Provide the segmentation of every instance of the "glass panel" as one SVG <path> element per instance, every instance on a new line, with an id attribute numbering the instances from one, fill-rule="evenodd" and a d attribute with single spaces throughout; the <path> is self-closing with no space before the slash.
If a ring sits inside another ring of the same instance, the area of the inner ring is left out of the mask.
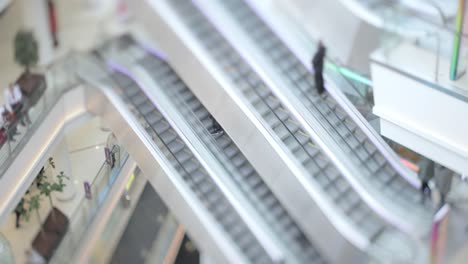
<path id="1" fill-rule="evenodd" d="M 2 131 L 3 137 L 8 137 L 0 145 L 0 177 L 2 177 L 9 166 L 37 128 L 41 123 L 58 100 L 61 95 L 77 85 L 78 81 L 75 75 L 74 65 L 76 58 L 75 53 L 71 53 L 59 60 L 46 69 L 45 78 L 47 87 L 39 99 L 37 103 L 29 108 L 28 112 L 31 120 L 31 124 L 24 126 L 20 125 L 17 119 L 11 122 L 7 121 Z"/>
<path id="2" fill-rule="evenodd" d="M 75 211 L 70 218 L 70 221 L 67 233 L 60 244 L 53 256 L 50 263 L 67 263 L 74 252 L 79 245 L 81 239 L 86 232 L 86 230 L 95 218 L 96 214 L 103 203 L 112 185 L 119 174 L 128 157 L 126 152 L 122 152 L 120 146 L 114 146 L 113 150 L 118 155 L 123 158 L 117 167 L 117 163 L 112 169 L 108 163 L 104 162 L 93 181 L 91 184 L 91 199 L 83 197 Z"/>

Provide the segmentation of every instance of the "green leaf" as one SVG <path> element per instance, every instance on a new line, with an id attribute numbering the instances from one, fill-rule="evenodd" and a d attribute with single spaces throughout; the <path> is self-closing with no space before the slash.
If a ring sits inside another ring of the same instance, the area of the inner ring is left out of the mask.
<path id="1" fill-rule="evenodd" d="M 22 30 L 22 31 L 17 32 L 14 42 L 15 51 L 14 56 L 15 54 L 15 61 L 19 64 L 27 68 L 31 66 L 36 65 L 38 61 L 38 45 L 37 41 L 34 36 L 33 32 L 31 31 Z"/>

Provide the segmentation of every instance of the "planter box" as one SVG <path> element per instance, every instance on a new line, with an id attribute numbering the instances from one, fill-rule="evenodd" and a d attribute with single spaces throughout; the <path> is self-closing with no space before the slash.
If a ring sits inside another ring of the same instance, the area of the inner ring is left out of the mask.
<path id="1" fill-rule="evenodd" d="M 44 93 L 46 89 L 46 84 L 45 77 L 42 75 L 29 73 L 31 74 L 27 75 L 24 73 L 18 78 L 17 83 L 20 87 L 23 94 L 25 96 L 30 99 L 30 107 L 34 106 L 39 100 L 40 98 Z"/>
<path id="2" fill-rule="evenodd" d="M 33 249 L 42 256 L 48 261 L 50 260 L 66 233 L 68 228 L 69 222 L 68 218 L 58 209 L 54 207 L 47 217 L 47 218 L 43 225 L 43 232 L 39 231 L 34 240 L 32 244 Z M 51 213 L 55 212 L 55 220 Z"/>

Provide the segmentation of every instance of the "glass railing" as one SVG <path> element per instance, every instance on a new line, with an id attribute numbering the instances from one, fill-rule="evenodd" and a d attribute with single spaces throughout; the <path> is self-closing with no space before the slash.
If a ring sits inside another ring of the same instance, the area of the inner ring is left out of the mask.
<path id="1" fill-rule="evenodd" d="M 462 33 L 462 14 L 458 14 L 455 21 L 450 20 L 437 5 L 428 2 L 427 4 L 432 7 L 434 14 L 438 14 L 437 20 L 432 21 L 406 8 L 399 6 L 389 6 L 386 11 L 382 13 L 382 17 L 385 31 L 382 31 L 380 42 L 384 63 L 399 71 L 413 76 L 419 79 L 441 87 L 449 88 L 453 87 L 458 88 L 457 83 L 452 81 L 460 78 L 467 70 L 466 44 L 468 41 L 468 35 Z M 395 51 L 405 44 L 421 49 L 422 53 L 428 53 L 420 58 L 410 51 L 405 58 L 416 59 L 425 59 L 424 66 L 424 70 L 418 71 L 403 61 L 392 61 L 395 57 Z"/>
<path id="2" fill-rule="evenodd" d="M 110 162 L 106 161 L 103 163 L 98 172 L 91 185 L 90 197 L 84 196 L 78 204 L 78 206 L 70 217 L 69 227 L 67 232 L 53 256 L 50 263 L 68 263 L 71 257 L 78 247 L 81 240 L 86 232 L 86 230 L 95 218 L 109 191 L 129 157 L 127 153 L 118 146 L 114 146 L 111 153 L 114 153 L 115 161 L 112 167 Z"/>
<path id="3" fill-rule="evenodd" d="M 118 232 L 118 230 L 123 230 L 125 226 L 122 227 L 122 220 L 130 217 L 129 212 L 129 207 L 123 203 L 118 203 L 112 210 L 109 218 L 105 219 L 106 223 L 105 227 L 98 236 L 100 238 L 96 241 L 89 263 L 109 263 L 108 259 L 112 256 L 112 254 L 120 239 L 122 232 Z M 129 184 L 125 191 L 128 196 L 133 197 L 137 195 L 137 191 L 136 187 L 138 181 L 143 181 L 145 177 L 142 177 L 141 171 L 137 168 L 134 173 L 132 184 Z M 123 192 L 122 195 L 126 195 Z"/>
<path id="4" fill-rule="evenodd" d="M 58 100 L 63 94 L 77 85 L 78 81 L 75 75 L 75 71 L 74 66 L 76 57 L 76 53 L 70 53 L 45 68 L 44 72 L 46 89 L 37 102 L 28 111 L 31 122 L 29 125 L 21 126 L 17 120 L 13 122 L 5 125 L 3 133 L 8 138 L 0 147 L 0 179 L 35 131 L 37 129 Z"/>

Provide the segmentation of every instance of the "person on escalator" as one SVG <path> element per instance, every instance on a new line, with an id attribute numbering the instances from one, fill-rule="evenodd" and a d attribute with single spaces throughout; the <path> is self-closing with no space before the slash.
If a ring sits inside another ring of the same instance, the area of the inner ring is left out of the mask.
<path id="1" fill-rule="evenodd" d="M 313 67 L 315 72 L 314 76 L 315 80 L 315 85 L 318 93 L 321 95 L 323 94 L 325 90 L 324 83 L 323 75 L 324 59 L 326 55 L 326 48 L 322 42 L 323 41 L 319 41 L 317 51 L 314 56 L 312 62 Z"/>
<path id="2" fill-rule="evenodd" d="M 210 130 L 210 133 L 213 134 L 223 134 L 224 132 L 224 130 L 222 128 L 213 116 L 211 116 L 212 126 Z"/>

